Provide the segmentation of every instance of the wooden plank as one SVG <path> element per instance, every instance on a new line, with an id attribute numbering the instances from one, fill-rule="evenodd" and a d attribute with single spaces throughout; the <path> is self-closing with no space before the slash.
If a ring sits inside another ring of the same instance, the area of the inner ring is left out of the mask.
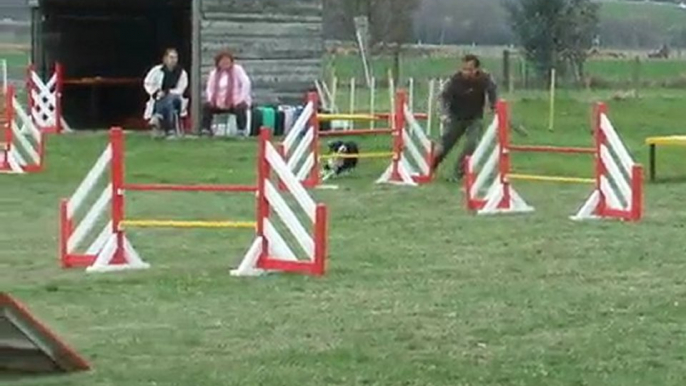
<path id="1" fill-rule="evenodd" d="M 232 38 L 234 37 L 271 38 L 275 36 L 288 37 L 301 37 L 305 36 L 322 39 L 322 26 L 321 19 L 311 22 L 283 22 L 275 23 L 267 21 L 263 18 L 248 23 L 231 18 L 219 21 L 202 21 L 203 34 L 203 38 L 207 40 Z"/>
<path id="2" fill-rule="evenodd" d="M 250 13 L 266 15 L 271 14 L 310 15 L 317 16 L 321 16 L 323 12 L 323 5 L 322 0 L 263 0 L 259 1 L 251 0 L 202 0 L 202 10 L 206 17 L 213 13 L 229 13 L 237 11 L 244 13 Z"/>
<path id="3" fill-rule="evenodd" d="M 215 13 L 206 13 L 203 17 L 203 21 L 219 21 L 230 20 L 238 22 L 248 23 L 266 21 L 273 23 L 315 23 L 322 20 L 321 15 L 300 15 L 283 13 L 285 14 L 237 14 L 222 12 Z"/>
<path id="4" fill-rule="evenodd" d="M 237 39 L 217 42 L 213 41 L 205 41 L 202 46 L 203 57 L 213 58 L 216 53 L 222 49 L 229 48 L 239 60 L 251 60 L 268 59 L 272 60 L 281 59 L 304 59 L 317 58 L 322 56 L 322 49 L 317 40 L 307 39 L 275 38 L 273 39 L 267 39 L 250 41 L 250 40 Z"/>
<path id="5" fill-rule="evenodd" d="M 286 78 L 293 79 L 308 79 L 308 81 L 313 81 L 321 76 L 321 67 L 318 61 L 307 61 L 303 62 L 293 61 L 241 61 L 240 63 L 243 65 L 251 79 L 277 77 L 280 79 Z M 201 67 L 205 78 L 213 68 L 211 64 Z"/>
<path id="6" fill-rule="evenodd" d="M 283 76 L 259 76 L 251 77 L 252 86 L 253 90 L 258 91 L 265 88 L 276 88 L 284 90 L 303 91 L 314 86 L 314 82 L 318 77 L 298 77 L 285 75 Z M 206 79 L 204 84 L 206 85 Z"/>
<path id="7" fill-rule="evenodd" d="M 269 105 L 276 104 L 299 105 L 303 104 L 306 93 L 304 92 L 307 90 L 297 91 L 284 91 L 283 89 L 269 88 L 263 88 L 256 92 L 254 96 L 255 105 Z"/>

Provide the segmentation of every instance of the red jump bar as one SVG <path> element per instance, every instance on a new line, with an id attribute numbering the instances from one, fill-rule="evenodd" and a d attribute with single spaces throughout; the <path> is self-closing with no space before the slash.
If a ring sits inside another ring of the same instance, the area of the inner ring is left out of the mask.
<path id="1" fill-rule="evenodd" d="M 391 134 L 395 131 L 392 129 L 356 129 L 354 130 L 346 130 L 324 131 L 320 131 L 319 134 L 320 137 L 332 137 L 349 136 L 372 135 L 376 135 Z"/>
<path id="2" fill-rule="evenodd" d="M 588 154 L 593 154 L 596 152 L 595 148 L 566 147 L 544 146 L 540 146 L 532 145 L 528 146 L 524 145 L 511 145 L 507 148 L 513 151 L 524 152 L 531 152 L 554 153 L 565 153 Z"/>
<path id="3" fill-rule="evenodd" d="M 124 190 L 137 191 L 164 191 L 187 192 L 257 192 L 257 186 L 240 185 L 185 185 L 163 184 L 125 184 L 123 187 Z"/>

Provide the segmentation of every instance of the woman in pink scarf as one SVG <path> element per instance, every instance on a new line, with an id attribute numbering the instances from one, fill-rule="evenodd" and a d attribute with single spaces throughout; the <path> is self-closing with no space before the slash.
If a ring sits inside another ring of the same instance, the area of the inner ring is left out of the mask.
<path id="1" fill-rule="evenodd" d="M 242 132 L 245 132 L 247 123 L 247 112 L 251 105 L 251 82 L 246 72 L 242 66 L 235 63 L 233 55 L 227 51 L 223 51 L 215 56 L 215 68 L 211 72 L 208 79 L 206 89 L 206 94 L 207 100 L 203 107 L 201 134 L 207 134 L 212 135 L 211 127 L 214 114 L 234 114 L 236 117 L 237 129 Z"/>

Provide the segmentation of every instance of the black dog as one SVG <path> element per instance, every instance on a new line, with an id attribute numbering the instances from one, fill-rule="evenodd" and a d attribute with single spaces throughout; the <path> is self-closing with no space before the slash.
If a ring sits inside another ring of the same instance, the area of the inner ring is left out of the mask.
<path id="1" fill-rule="evenodd" d="M 358 158 L 346 157 L 333 157 L 326 163 L 325 163 L 323 168 L 327 176 L 331 177 L 340 175 L 345 172 L 349 172 L 356 168 L 358 162 Z M 346 142 L 340 141 L 329 142 L 328 147 L 330 154 L 334 155 L 338 154 L 347 156 L 359 154 L 359 148 L 357 143 L 350 141 Z"/>

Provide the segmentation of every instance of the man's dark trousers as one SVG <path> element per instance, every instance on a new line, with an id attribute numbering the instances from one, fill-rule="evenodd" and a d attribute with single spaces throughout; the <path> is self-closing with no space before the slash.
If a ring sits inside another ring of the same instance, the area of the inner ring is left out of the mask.
<path id="1" fill-rule="evenodd" d="M 445 131 L 441 138 L 441 151 L 434 163 L 434 169 L 443 161 L 459 141 L 462 136 L 466 135 L 466 143 L 458 158 L 454 171 L 454 177 L 459 179 L 463 177 L 464 173 L 465 161 L 468 156 L 471 156 L 476 149 L 482 134 L 482 118 L 463 119 L 454 117 L 450 117 L 445 126 Z"/>

